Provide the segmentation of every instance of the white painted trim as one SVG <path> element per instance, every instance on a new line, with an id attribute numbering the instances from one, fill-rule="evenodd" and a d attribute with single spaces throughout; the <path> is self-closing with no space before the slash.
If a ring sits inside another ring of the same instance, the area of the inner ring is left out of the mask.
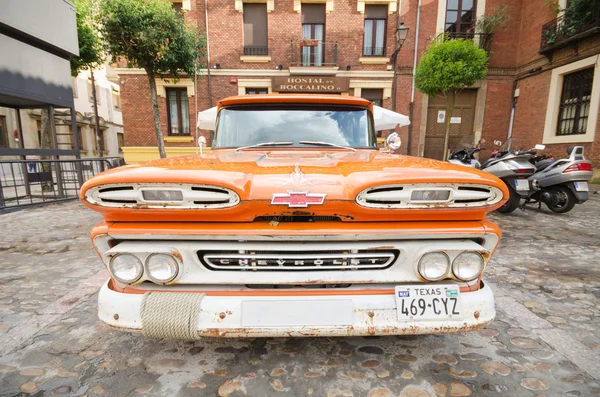
<path id="1" fill-rule="evenodd" d="M 326 14 L 328 14 L 333 11 L 334 7 L 334 5 L 333 0 L 294 0 L 293 7 L 293 8 L 295 12 L 300 13 L 301 11 L 301 4 L 304 3 L 325 3 L 326 5 Z"/>
<path id="2" fill-rule="evenodd" d="M 271 94 L 272 92 L 272 82 L 270 78 L 268 79 L 238 79 L 238 95 L 246 95 L 246 87 L 255 88 L 268 88 L 268 93 Z"/>
<path id="3" fill-rule="evenodd" d="M 220 76 L 254 76 L 258 77 L 273 76 L 290 76 L 289 70 L 263 69 L 211 69 L 211 75 Z M 372 78 L 393 78 L 393 71 L 356 71 L 338 70 L 336 76 L 341 77 Z M 133 68 L 117 68 L 116 71 L 119 75 L 145 75 L 146 73 L 143 69 Z M 199 76 L 203 76 L 207 74 L 207 69 L 201 69 L 199 72 Z"/>
<path id="4" fill-rule="evenodd" d="M 543 138 L 543 144 L 549 144 L 572 143 L 593 142 L 594 141 L 598 115 L 600 108 L 600 54 L 553 69 L 551 79 L 546 114 Z M 559 111 L 564 75 L 586 68 L 591 66 L 595 66 L 591 96 L 590 106 L 586 134 L 579 135 L 557 136 L 556 131 L 558 121 Z"/>
<path id="5" fill-rule="evenodd" d="M 383 89 L 383 99 L 387 99 L 391 97 L 391 93 L 393 82 L 390 80 L 353 80 L 351 79 L 349 83 L 349 88 L 354 88 L 354 96 L 360 97 L 362 93 L 362 89 L 374 88 L 375 89 Z"/>
<path id="6" fill-rule="evenodd" d="M 447 0 L 438 0 L 438 10 L 436 26 L 436 33 L 439 34 L 443 33 L 445 29 L 445 20 L 447 4 Z M 486 0 L 477 0 L 476 11 L 476 20 L 485 14 Z"/>
<path id="7" fill-rule="evenodd" d="M 245 55 L 241 55 L 239 60 L 245 63 L 266 63 L 271 61 L 271 56 L 265 56 Z"/>
<path id="8" fill-rule="evenodd" d="M 235 1 L 234 6 L 235 10 L 236 10 L 243 14 L 243 3 L 263 3 L 267 5 L 267 11 L 268 13 L 273 11 L 274 9 L 274 0 L 233 0 Z"/>
<path id="9" fill-rule="evenodd" d="M 396 13 L 397 9 L 397 4 L 396 0 L 358 0 L 357 3 L 357 11 L 362 14 L 365 10 L 365 5 L 367 4 L 384 5 L 388 5 L 388 14 Z"/>
<path id="10" fill-rule="evenodd" d="M 389 57 L 359 57 L 359 62 L 362 64 L 387 64 L 391 61 Z"/>
<path id="11" fill-rule="evenodd" d="M 289 74 L 292 75 L 336 75 L 339 68 L 337 67 L 313 67 L 293 66 L 289 66 Z"/>
<path id="12" fill-rule="evenodd" d="M 187 88 L 187 96 L 190 97 L 194 96 L 194 81 L 190 79 L 186 78 L 184 79 L 179 79 L 176 83 L 172 81 L 166 82 L 161 79 L 155 79 L 156 81 L 157 95 L 161 97 L 166 97 L 166 93 L 165 88 Z"/>

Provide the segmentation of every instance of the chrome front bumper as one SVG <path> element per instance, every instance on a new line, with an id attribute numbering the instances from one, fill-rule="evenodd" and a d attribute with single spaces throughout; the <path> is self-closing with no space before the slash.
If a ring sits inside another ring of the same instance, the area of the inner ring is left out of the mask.
<path id="1" fill-rule="evenodd" d="M 463 315 L 460 319 L 440 320 L 399 321 L 397 317 L 396 301 L 394 294 L 370 295 L 351 294 L 345 295 L 327 295 L 295 296 L 271 296 L 266 294 L 261 296 L 205 296 L 201 302 L 197 329 L 199 336 L 216 337 L 295 337 L 318 336 L 355 336 L 453 333 L 477 330 L 492 322 L 496 314 L 492 290 L 484 283 L 480 290 L 460 294 L 462 303 Z M 320 307 L 320 318 L 335 317 L 336 313 L 326 311 L 341 305 L 351 306 L 351 316 L 343 325 L 324 322 L 319 325 L 292 325 L 293 321 L 286 325 L 264 326 L 256 325 L 248 326 L 248 316 L 260 309 L 262 304 L 268 310 L 276 310 L 277 305 L 272 303 L 278 303 L 282 306 L 315 308 Z M 123 330 L 142 331 L 141 310 L 143 295 L 137 294 L 121 293 L 110 289 L 107 281 L 101 289 L 98 300 L 99 318 L 110 326 Z M 179 292 L 183 294 L 189 294 L 194 292 Z"/>

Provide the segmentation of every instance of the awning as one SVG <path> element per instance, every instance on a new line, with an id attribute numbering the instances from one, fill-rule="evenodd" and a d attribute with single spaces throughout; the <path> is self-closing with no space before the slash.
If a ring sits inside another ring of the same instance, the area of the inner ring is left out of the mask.
<path id="1" fill-rule="evenodd" d="M 376 131 L 393 129 L 397 126 L 403 127 L 409 125 L 410 121 L 408 117 L 399 113 L 377 106 L 374 106 L 374 115 L 375 129 Z M 197 128 L 207 130 L 215 130 L 217 111 L 217 107 L 213 107 L 198 113 L 197 122 Z"/>

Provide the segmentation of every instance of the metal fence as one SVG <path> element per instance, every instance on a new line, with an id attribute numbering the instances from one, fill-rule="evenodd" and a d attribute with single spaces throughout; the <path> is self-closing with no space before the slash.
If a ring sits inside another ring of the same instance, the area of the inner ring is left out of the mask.
<path id="1" fill-rule="evenodd" d="M 55 202 L 77 198 L 82 184 L 88 179 L 101 172 L 124 164 L 122 158 L 104 158 L 61 160 L 0 160 L 0 211 Z"/>

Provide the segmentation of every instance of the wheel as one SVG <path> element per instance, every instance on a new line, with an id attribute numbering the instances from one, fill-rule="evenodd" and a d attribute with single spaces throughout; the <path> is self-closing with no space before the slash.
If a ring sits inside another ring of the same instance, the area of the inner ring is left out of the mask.
<path id="1" fill-rule="evenodd" d="M 550 204 L 546 204 L 551 211 L 555 213 L 566 213 L 573 209 L 576 203 L 576 199 L 573 193 L 568 187 L 564 186 L 557 186 L 551 189 L 552 192 L 557 195 L 557 200 Z"/>
<path id="2" fill-rule="evenodd" d="M 509 186 L 508 188 L 509 190 L 509 199 L 504 205 L 497 209 L 497 211 L 503 214 L 506 214 L 511 213 L 517 209 L 520 203 L 520 196 L 515 192 L 513 188 Z"/>

